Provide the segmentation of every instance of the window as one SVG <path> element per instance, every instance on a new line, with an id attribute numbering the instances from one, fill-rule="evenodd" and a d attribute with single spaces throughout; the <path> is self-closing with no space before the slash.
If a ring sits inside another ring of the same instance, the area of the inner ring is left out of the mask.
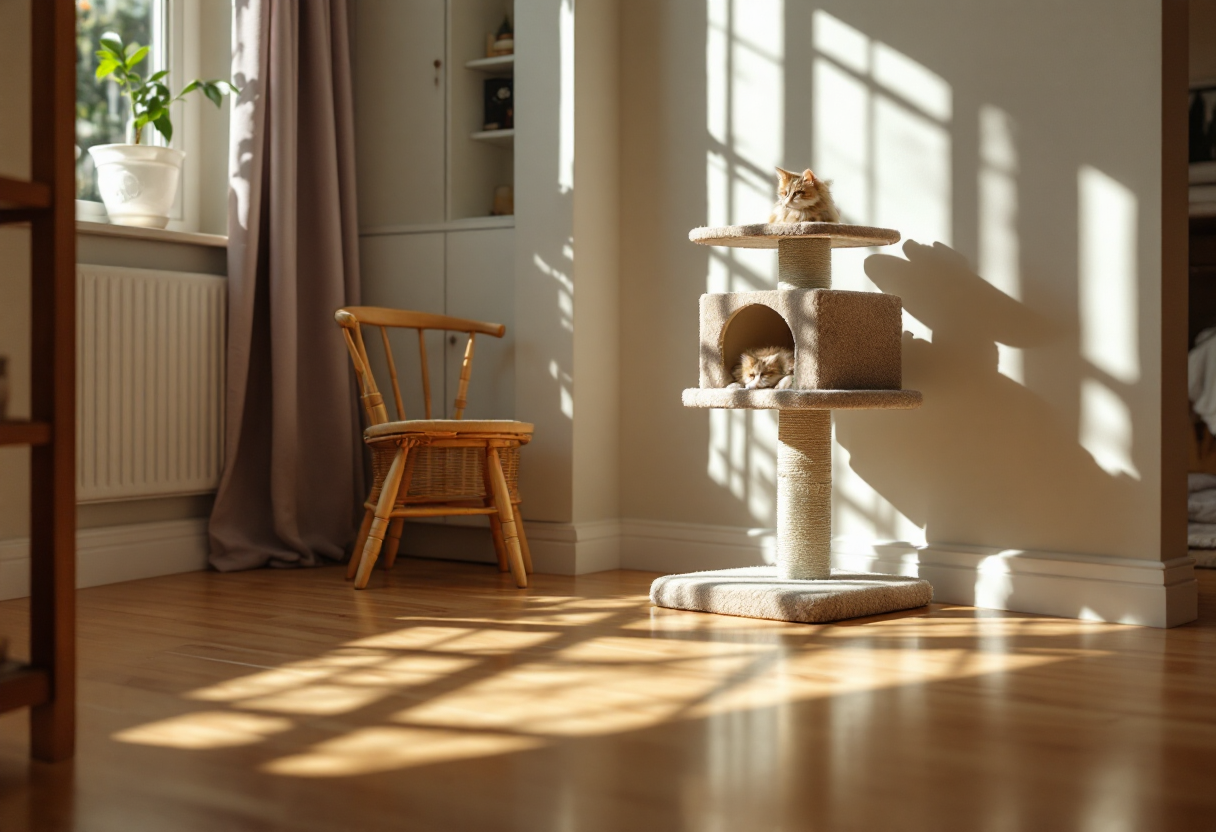
<path id="1" fill-rule="evenodd" d="M 114 82 L 97 83 L 94 76 L 98 60 L 95 54 L 100 36 L 107 32 L 117 33 L 126 42 L 151 46 L 151 51 L 146 63 L 150 73 L 167 67 L 166 0 L 77 0 L 77 41 L 78 45 L 76 138 L 77 152 L 77 172 L 76 191 L 78 199 L 100 201 L 92 159 L 87 150 L 95 145 L 127 142 L 127 125 L 130 119 L 129 106 Z M 153 143 L 164 143 L 157 133 L 152 136 Z"/>
<path id="2" fill-rule="evenodd" d="M 193 78 L 228 78 L 232 69 L 232 2 L 225 0 L 76 0 L 78 49 L 76 143 L 78 150 L 77 173 L 77 199 L 100 202 L 92 159 L 87 149 L 100 144 L 125 142 L 130 112 L 115 83 L 108 81 L 100 84 L 95 80 L 97 41 L 105 32 L 115 32 L 127 43 L 136 42 L 150 47 L 151 52 L 141 68 L 145 74 L 169 69 L 169 86 L 175 93 Z M 173 105 L 174 138 L 170 145 L 186 153 L 176 207 L 172 210 L 169 228 L 173 230 L 227 233 L 228 99 L 219 112 L 200 94 Z M 158 132 L 147 129 L 144 142 L 166 144 Z"/>

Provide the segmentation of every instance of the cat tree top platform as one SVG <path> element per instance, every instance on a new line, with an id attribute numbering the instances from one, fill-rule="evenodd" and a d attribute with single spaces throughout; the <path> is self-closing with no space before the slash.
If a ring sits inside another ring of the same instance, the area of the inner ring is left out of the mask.
<path id="1" fill-rule="evenodd" d="M 684 406 L 698 408 L 760 409 L 793 410 L 829 410 L 884 409 L 908 410 L 920 407 L 923 401 L 922 393 L 915 390 L 821 390 L 787 389 L 690 388 L 683 391 L 682 400 Z"/>
<path id="2" fill-rule="evenodd" d="M 892 229 L 835 223 L 803 222 L 798 223 L 754 224 L 717 227 L 698 227 L 689 232 L 689 241 L 703 245 L 768 249 L 778 249 L 780 240 L 816 238 L 830 238 L 832 248 L 884 246 L 900 241 L 900 233 Z"/>

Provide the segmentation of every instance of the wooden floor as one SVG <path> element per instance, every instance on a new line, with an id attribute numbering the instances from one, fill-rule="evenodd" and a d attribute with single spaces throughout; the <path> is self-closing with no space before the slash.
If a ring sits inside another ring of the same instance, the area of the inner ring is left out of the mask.
<path id="1" fill-rule="evenodd" d="M 944 606 L 829 626 L 793 625 L 652 609 L 645 598 L 650 574 L 618 571 L 577 578 L 538 575 L 525 592 L 491 567 L 405 560 L 362 593 L 353 593 L 337 568 L 234 574 L 197 573 L 84 590 L 80 594 L 80 742 L 76 762 L 54 766 L 27 763 L 24 714 L 0 716 L 0 830 L 155 832 L 254 830 L 457 830 L 739 832 L 878 830 L 1083 830 L 1216 830 L 1216 572 L 1202 571 L 1203 621 L 1168 632 Z M 0 631 L 23 637 L 24 601 L 0 602 Z"/>

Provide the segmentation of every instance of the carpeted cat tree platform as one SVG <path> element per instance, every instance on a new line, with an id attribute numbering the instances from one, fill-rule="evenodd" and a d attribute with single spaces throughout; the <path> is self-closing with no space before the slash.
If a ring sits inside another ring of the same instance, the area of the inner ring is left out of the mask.
<path id="1" fill-rule="evenodd" d="M 771 409 L 779 410 L 777 466 L 777 565 L 669 575 L 652 582 L 650 600 L 661 607 L 816 624 L 925 606 L 933 599 L 930 583 L 917 578 L 832 570 L 830 564 L 831 522 L 831 409 L 914 409 L 922 403 L 920 392 L 901 389 L 901 300 L 891 295 L 831 290 L 831 248 L 888 245 L 901 237 L 895 230 L 829 223 L 795 223 L 694 229 L 689 240 L 704 245 L 778 249 L 780 283 L 777 291 L 705 294 L 700 301 L 700 386 L 683 392 L 683 402 L 687 407 Z M 763 346 L 788 346 L 795 350 L 794 389 L 726 389 L 743 350 Z"/>

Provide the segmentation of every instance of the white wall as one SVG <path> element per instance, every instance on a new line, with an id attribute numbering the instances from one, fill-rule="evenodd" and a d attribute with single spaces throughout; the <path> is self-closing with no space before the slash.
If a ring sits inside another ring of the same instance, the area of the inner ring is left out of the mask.
<path id="1" fill-rule="evenodd" d="M 618 186 L 618 7 L 614 1 L 576 5 L 569 0 L 537 0 L 516 6 L 516 287 L 517 375 L 516 418 L 536 424 L 536 437 L 526 450 L 520 472 L 526 519 L 562 523 L 599 521 L 619 517 Z"/>
<path id="2" fill-rule="evenodd" d="M 516 284 L 516 418 L 536 425 L 535 436 L 521 459 L 521 486 L 524 516 L 529 520 L 567 522 L 572 518 L 574 325 L 573 157 L 569 147 L 563 156 L 562 141 L 573 142 L 574 117 L 572 97 L 563 104 L 563 63 L 563 47 L 568 56 L 567 83 L 573 85 L 573 30 L 562 33 L 562 13 L 573 19 L 569 0 L 535 0 L 516 5 L 515 134 Z"/>
<path id="3" fill-rule="evenodd" d="M 686 242 L 692 226 L 762 220 L 772 188 L 771 166 L 812 167 L 834 183 L 847 220 L 898 227 L 908 243 L 878 252 L 837 253 L 834 286 L 902 295 L 905 307 L 904 386 L 925 392 L 919 412 L 836 413 L 835 533 L 839 537 L 1162 560 L 1184 555 L 1181 529 L 1162 534 L 1162 407 L 1162 309 L 1161 4 L 1131 0 L 1055 3 L 745 0 L 624 0 L 621 35 L 621 219 L 622 513 L 626 518 L 764 528 L 774 525 L 775 422 L 771 413 L 711 413 L 681 408 L 679 391 L 697 381 L 697 296 L 703 292 L 774 286 L 775 253 L 709 251 Z"/>
<path id="4" fill-rule="evenodd" d="M 576 4 L 574 70 L 575 74 L 574 243 L 575 268 L 574 321 L 574 460 L 575 482 L 572 518 L 577 524 L 619 518 L 620 462 L 620 293 L 619 270 L 620 241 L 619 74 L 619 4 L 614 0 Z"/>

